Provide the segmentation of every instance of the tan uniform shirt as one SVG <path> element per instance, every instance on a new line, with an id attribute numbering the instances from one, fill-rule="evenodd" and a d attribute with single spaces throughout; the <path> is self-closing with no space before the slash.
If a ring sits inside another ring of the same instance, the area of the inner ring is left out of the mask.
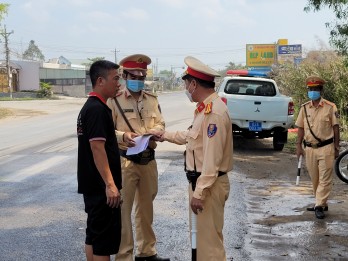
<path id="1" fill-rule="evenodd" d="M 186 144 L 186 167 L 188 171 L 194 171 L 201 172 L 201 176 L 198 178 L 195 191 L 193 197 L 204 200 L 204 190 L 211 187 L 218 177 L 218 171 L 227 172 L 231 170 L 233 165 L 232 158 L 233 149 L 232 128 L 232 123 L 228 113 L 227 106 L 215 92 L 202 103 L 197 106 L 192 126 L 186 131 L 180 131 L 172 133 L 166 132 L 164 136 L 165 140 L 178 144 Z"/>
<path id="2" fill-rule="evenodd" d="M 115 125 L 117 140 L 119 144 L 120 149 L 127 149 L 126 143 L 123 142 L 123 133 L 131 131 L 119 110 L 116 104 L 114 99 L 117 99 L 124 113 L 130 124 L 136 133 L 140 135 L 146 134 L 150 130 L 156 130 L 163 131 L 165 128 L 165 123 L 161 113 L 159 104 L 156 96 L 152 94 L 142 91 L 140 97 L 138 101 L 134 99 L 132 95 L 129 93 L 128 89 L 125 88 L 118 92 L 115 98 L 109 98 L 107 101 L 107 105 L 112 109 L 112 115 Z M 155 141 L 150 140 L 149 147 L 154 149 L 156 145 Z"/>
<path id="3" fill-rule="evenodd" d="M 315 139 L 311 133 L 307 122 L 304 107 L 306 108 L 308 120 L 311 129 L 315 136 L 323 141 L 334 137 L 333 126 L 339 124 L 338 114 L 336 105 L 322 98 L 321 99 L 317 108 L 313 105 L 312 100 L 302 105 L 297 119 L 295 124 L 299 127 L 304 129 L 304 141 L 314 144 L 318 143 L 318 140 Z"/>

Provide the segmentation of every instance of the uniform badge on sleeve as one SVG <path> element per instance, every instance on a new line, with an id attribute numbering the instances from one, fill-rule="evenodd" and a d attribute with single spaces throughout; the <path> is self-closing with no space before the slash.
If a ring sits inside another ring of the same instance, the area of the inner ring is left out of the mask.
<path id="1" fill-rule="evenodd" d="M 207 131 L 207 135 L 209 138 L 213 137 L 216 133 L 217 132 L 217 128 L 216 124 L 209 124 Z"/>

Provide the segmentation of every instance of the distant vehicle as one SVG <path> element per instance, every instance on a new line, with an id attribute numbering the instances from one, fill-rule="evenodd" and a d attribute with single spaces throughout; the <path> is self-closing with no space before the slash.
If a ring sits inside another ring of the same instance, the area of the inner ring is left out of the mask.
<path id="1" fill-rule="evenodd" d="M 288 133 L 288 129 L 292 127 L 294 122 L 293 113 L 294 115 L 294 104 L 292 98 L 281 94 L 275 81 L 270 79 L 259 77 L 250 77 L 251 73 L 255 75 L 255 72 L 249 72 L 246 70 L 229 70 L 217 90 L 219 96 L 226 99 L 229 112 L 233 125 L 233 131 L 234 135 L 241 135 L 245 137 L 253 137 L 264 138 L 273 137 L 273 146 L 274 150 L 279 151 L 283 150 L 284 146 L 287 141 Z M 266 76 L 265 72 L 257 72 L 256 76 Z"/>

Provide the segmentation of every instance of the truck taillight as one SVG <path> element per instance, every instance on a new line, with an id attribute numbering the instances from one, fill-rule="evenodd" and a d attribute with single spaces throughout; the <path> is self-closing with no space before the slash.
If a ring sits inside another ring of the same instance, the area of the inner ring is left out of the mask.
<path id="1" fill-rule="evenodd" d="M 294 113 L 294 104 L 291 100 L 288 105 L 288 115 L 293 115 Z"/>

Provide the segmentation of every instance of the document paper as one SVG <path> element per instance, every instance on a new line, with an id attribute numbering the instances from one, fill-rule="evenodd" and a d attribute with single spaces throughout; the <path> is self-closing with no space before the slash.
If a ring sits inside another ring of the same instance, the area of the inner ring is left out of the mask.
<path id="1" fill-rule="evenodd" d="M 139 136 L 134 138 L 136 145 L 133 147 L 128 148 L 127 151 L 126 155 L 132 155 L 137 154 L 145 150 L 147 148 L 150 138 L 154 135 L 146 134 L 145 135 Z"/>

